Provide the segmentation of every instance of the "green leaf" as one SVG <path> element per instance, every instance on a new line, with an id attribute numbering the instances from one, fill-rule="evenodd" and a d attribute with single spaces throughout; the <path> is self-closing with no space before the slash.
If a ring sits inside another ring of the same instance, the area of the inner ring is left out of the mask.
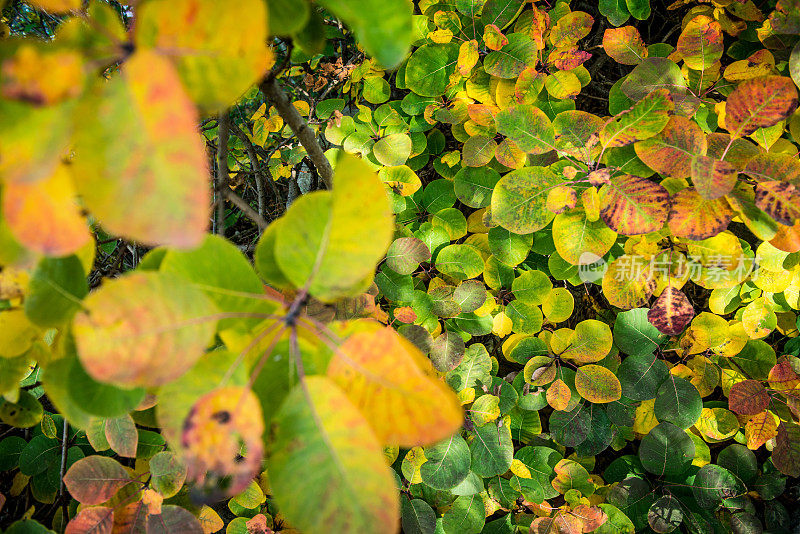
<path id="1" fill-rule="evenodd" d="M 536 106 L 524 104 L 511 106 L 497 113 L 495 119 L 497 132 L 508 137 L 522 150 L 531 154 L 542 154 L 555 149 L 555 134 L 553 125 L 545 113 Z"/>
<path id="2" fill-rule="evenodd" d="M 508 42 L 500 51 L 493 51 L 486 55 L 483 63 L 485 72 L 495 77 L 508 79 L 518 77 L 526 67 L 532 66 L 536 63 L 539 50 L 535 42 L 525 33 L 513 33 L 508 35 Z"/>
<path id="3" fill-rule="evenodd" d="M 39 424 L 43 416 L 43 409 L 41 404 L 29 391 L 21 390 L 17 402 L 11 402 L 4 400 L 0 406 L 0 420 L 7 425 L 18 428 L 28 428 Z"/>
<path id="4" fill-rule="evenodd" d="M 492 219 L 500 225 L 512 232 L 520 234 L 528 234 L 543 229 L 556 216 L 546 208 L 547 196 L 551 188 L 559 184 L 560 180 L 550 169 L 542 167 L 527 167 L 512 171 L 502 177 L 496 185 L 492 196 L 491 207 Z"/>
<path id="5" fill-rule="evenodd" d="M 277 262 L 286 277 L 298 288 L 309 287 L 309 292 L 318 299 L 328 301 L 360 292 L 370 281 L 376 264 L 385 253 L 390 243 L 393 227 L 388 200 L 382 183 L 363 161 L 346 154 L 336 167 L 333 192 L 322 191 L 306 194 L 297 199 L 284 216 L 284 229 L 276 236 L 275 253 Z"/>
<path id="6" fill-rule="evenodd" d="M 642 438 L 638 454 L 644 468 L 648 471 L 658 476 L 671 475 L 680 475 L 688 469 L 695 455 L 694 443 L 687 433 L 680 428 L 668 422 L 661 422 Z"/>
<path id="7" fill-rule="evenodd" d="M 312 376 L 292 389 L 274 418 L 267 460 L 270 482 L 278 507 L 292 525 L 307 531 L 335 531 L 380 532 L 394 530 L 400 519 L 398 496 L 379 444 L 365 419 L 339 388 L 326 377 Z M 316 511 L 312 514 L 307 513 L 309 505 Z"/>
<path id="8" fill-rule="evenodd" d="M 356 37 L 367 53 L 376 58 L 381 65 L 388 68 L 394 68 L 405 58 L 412 40 L 412 12 L 411 5 L 403 0 L 364 0 L 356 3 L 346 0 L 321 0 L 320 4 L 339 18 L 354 31 Z"/>
<path id="9" fill-rule="evenodd" d="M 600 133 L 600 140 L 604 147 L 621 147 L 655 136 L 665 127 L 669 119 L 669 113 L 674 110 L 674 105 L 667 89 L 656 89 L 650 93 L 629 110 L 622 113 L 614 119 L 606 124 Z"/>
<path id="10" fill-rule="evenodd" d="M 701 397 L 695 386 L 685 379 L 669 374 L 659 388 L 657 394 L 654 408 L 656 418 L 660 421 L 670 422 L 681 428 L 688 428 L 696 422 L 700 416 L 703 406 Z"/>
<path id="11" fill-rule="evenodd" d="M 591 427 L 591 417 L 588 411 L 580 404 L 569 411 L 556 411 L 551 414 L 549 422 L 551 432 L 554 440 L 558 443 L 567 447 L 576 447 L 585 441 L 589 434 Z"/>
<path id="12" fill-rule="evenodd" d="M 436 268 L 442 273 L 452 277 L 457 280 L 464 280 L 474 278 L 478 276 L 483 272 L 484 266 L 484 262 L 478 250 L 471 245 L 465 244 L 455 244 L 447 246 L 440 251 L 436 258 Z"/>
<path id="13" fill-rule="evenodd" d="M 74 358 L 68 358 L 71 363 L 67 376 L 67 382 L 66 386 L 70 401 L 86 412 L 96 416 L 109 418 L 121 416 L 133 410 L 144 399 L 145 390 L 139 387 L 130 389 L 123 389 L 110 384 L 98 382 L 88 375 L 78 360 Z M 44 376 L 50 375 L 50 365 Z"/>
<path id="14" fill-rule="evenodd" d="M 723 467 L 713 464 L 708 464 L 700 468 L 694 479 L 691 489 L 700 507 L 708 509 L 716 508 L 721 505 L 731 509 L 740 508 L 746 499 L 745 494 L 747 490 L 743 482 L 735 475 Z"/>
<path id="15" fill-rule="evenodd" d="M 208 297 L 223 312 L 251 312 L 262 315 L 274 313 L 279 305 L 264 298 L 263 286 L 247 259 L 234 244 L 217 235 L 207 235 L 200 247 L 190 251 L 168 250 L 160 266 L 160 271 L 175 274 L 187 280 L 199 289 L 203 290 Z M 260 317 L 222 319 L 219 328 L 224 329 L 237 323 L 241 323 L 250 327 L 261 321 Z"/>
<path id="16" fill-rule="evenodd" d="M 510 468 L 513 458 L 513 447 L 509 425 L 503 423 L 501 427 L 494 424 L 488 424 L 475 428 L 469 433 L 470 439 L 469 445 L 472 461 L 472 471 L 484 478 L 503 474 Z"/>
<path id="17" fill-rule="evenodd" d="M 448 490 L 458 485 L 466 478 L 470 471 L 471 459 L 469 447 L 460 435 L 456 434 L 447 439 L 431 447 L 426 447 L 424 451 L 426 462 L 422 464 L 421 469 L 422 482 L 435 489 Z"/>
<path id="18" fill-rule="evenodd" d="M 401 522 L 404 533 L 411 534 L 434 534 L 436 526 L 436 514 L 428 503 L 420 499 L 408 499 L 404 497 L 401 500 Z"/>
<path id="19" fill-rule="evenodd" d="M 500 174 L 495 170 L 489 167 L 482 166 L 480 167 L 467 167 L 463 168 L 456 173 L 453 182 L 455 195 L 461 202 L 472 208 L 480 208 L 488 206 L 491 202 L 491 198 L 494 187 L 500 179 Z"/>
<path id="20" fill-rule="evenodd" d="M 77 256 L 72 255 L 61 258 L 42 258 L 32 276 L 28 288 L 28 294 L 25 299 L 25 313 L 32 322 L 40 326 L 57 326 L 68 320 L 79 308 L 81 299 L 88 295 L 88 285 L 86 281 L 86 275 L 80 260 Z"/>
<path id="21" fill-rule="evenodd" d="M 614 323 L 613 332 L 614 342 L 622 353 L 634 356 L 649 356 L 661 345 L 667 340 L 667 336 L 659 332 L 647 319 L 648 308 L 636 308 L 628 311 L 618 313 Z"/>
<path id="22" fill-rule="evenodd" d="M 411 138 L 407 134 L 401 133 L 397 133 L 389 135 L 378 140 L 372 148 L 372 153 L 377 161 L 386 166 L 397 166 L 405 164 L 411 154 L 412 146 Z"/>
<path id="23" fill-rule="evenodd" d="M 623 395 L 635 401 L 642 401 L 656 398 L 657 394 L 662 383 L 668 378 L 669 370 L 665 363 L 652 353 L 643 353 L 625 358 L 617 371 L 617 376 L 621 381 Z"/>
<path id="24" fill-rule="evenodd" d="M 453 504 L 444 514 L 442 520 L 442 529 L 445 534 L 477 534 L 481 532 L 485 524 L 485 509 L 481 495 L 464 495 L 457 497 Z"/>
<path id="25" fill-rule="evenodd" d="M 458 50 L 458 46 L 453 43 L 442 45 L 426 44 L 415 50 L 408 60 L 405 70 L 405 82 L 409 89 L 420 96 L 435 97 L 443 95 L 447 89 L 450 82 L 450 77 L 456 69 Z"/>

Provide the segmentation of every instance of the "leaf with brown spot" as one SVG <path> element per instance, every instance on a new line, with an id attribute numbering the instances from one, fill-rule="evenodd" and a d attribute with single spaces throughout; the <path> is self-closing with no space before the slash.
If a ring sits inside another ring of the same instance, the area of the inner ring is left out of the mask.
<path id="1" fill-rule="evenodd" d="M 753 416 L 745 425 L 745 436 L 747 440 L 747 447 L 752 450 L 756 450 L 768 441 L 776 436 L 777 432 L 778 424 L 774 415 L 770 411 L 765 411 Z"/>
<path id="2" fill-rule="evenodd" d="M 435 443 L 456 432 L 463 422 L 463 414 L 458 399 L 450 388 L 437 378 L 431 362 L 412 344 L 391 328 L 387 327 L 378 330 L 353 334 L 338 348 L 329 364 L 327 374 L 338 385 L 369 422 L 380 442 L 408 448 Z"/>
<path id="3" fill-rule="evenodd" d="M 661 229 L 666 221 L 670 210 L 669 193 L 664 187 L 648 179 L 626 174 L 611 178 L 609 184 L 602 187 L 599 193 L 600 199 L 600 216 L 611 229 L 623 235 L 638 235 L 650 233 Z"/>
<path id="4" fill-rule="evenodd" d="M 711 200 L 704 199 L 693 186 L 677 192 L 673 197 L 668 222 L 670 231 L 676 236 L 694 240 L 702 240 L 713 236 L 725 230 L 733 217 L 733 212 L 726 200 L 722 198 Z"/>
<path id="5" fill-rule="evenodd" d="M 792 226 L 800 217 L 800 189 L 790 183 L 781 181 L 769 181 L 760 183 L 756 186 L 755 201 L 756 206 L 765 212 L 778 222 L 787 226 Z"/>
<path id="6" fill-rule="evenodd" d="M 759 182 L 770 181 L 783 181 L 791 183 L 797 186 L 800 185 L 800 161 L 796 156 L 780 153 L 758 153 L 748 158 L 744 167 L 743 173 L 750 176 Z"/>
<path id="7" fill-rule="evenodd" d="M 220 497 L 215 492 L 221 492 L 227 496 L 233 496 L 245 489 L 260 471 L 263 454 L 262 435 L 265 429 L 259 398 L 249 389 L 237 386 L 226 386 L 212 391 L 202 396 L 193 406 L 183 425 L 181 444 L 184 449 L 187 479 L 215 497 Z M 246 457 L 241 455 L 246 450 Z"/>
<path id="8" fill-rule="evenodd" d="M 662 131 L 657 135 L 646 140 L 635 143 L 634 148 L 637 156 L 650 168 L 661 174 L 677 178 L 685 178 L 689 176 L 692 159 L 695 155 L 705 153 L 707 145 L 705 135 L 695 123 L 684 117 L 675 115 L 671 117 Z"/>
<path id="9" fill-rule="evenodd" d="M 462 164 L 467 167 L 482 167 L 488 164 L 493 158 L 498 145 L 492 138 L 479 135 L 468 138 L 464 143 L 462 153 Z"/>
<path id="10" fill-rule="evenodd" d="M 607 403 L 616 401 L 620 399 L 622 394 L 621 383 L 611 370 L 596 364 L 590 364 L 579 367 L 576 371 L 575 378 L 575 386 L 581 397 L 593 403 Z"/>
<path id="11" fill-rule="evenodd" d="M 760 381 L 754 380 L 744 380 L 733 385 L 730 390 L 728 397 L 729 407 L 734 412 L 744 415 L 755 415 L 766 410 L 770 401 L 770 397 L 764 386 Z"/>
<path id="12" fill-rule="evenodd" d="M 561 411 L 565 410 L 569 404 L 571 396 L 571 390 L 562 379 L 559 378 L 552 382 L 547 390 L 546 397 L 547 402 L 554 410 Z"/>
<path id="13" fill-rule="evenodd" d="M 605 148 L 620 147 L 655 136 L 664 128 L 669 120 L 669 115 L 674 109 L 674 104 L 667 89 L 656 89 L 649 93 L 632 107 L 609 120 L 600 132 L 600 140 Z"/>
<path id="14" fill-rule="evenodd" d="M 592 54 L 585 51 L 579 50 L 577 47 L 573 46 L 572 47 L 558 48 L 551 51 L 548 57 L 548 62 L 560 70 L 571 70 L 581 65 L 592 57 Z"/>
<path id="15" fill-rule="evenodd" d="M 682 291 L 672 286 L 667 286 L 648 312 L 647 316 L 650 323 L 654 326 L 662 333 L 668 335 L 676 335 L 680 334 L 693 318 L 695 313 L 693 306 Z"/>
<path id="16" fill-rule="evenodd" d="M 691 161 L 691 174 L 692 182 L 699 195 L 705 199 L 712 200 L 719 198 L 731 192 L 736 184 L 738 173 L 734 166 L 729 162 L 698 154 Z"/>
<path id="17" fill-rule="evenodd" d="M 759 128 L 767 128 L 792 115 L 798 105 L 798 93 L 793 81 L 789 77 L 775 76 L 765 76 L 746 80 L 742 83 L 729 95 L 725 108 L 725 126 L 734 138 L 749 135 Z"/>
<path id="18" fill-rule="evenodd" d="M 644 59 L 648 57 L 648 50 L 640 35 L 639 31 L 633 26 L 626 26 L 618 28 L 610 28 L 605 30 L 603 37 L 602 45 L 605 52 L 617 62 L 626 65 L 635 65 L 639 63 Z"/>

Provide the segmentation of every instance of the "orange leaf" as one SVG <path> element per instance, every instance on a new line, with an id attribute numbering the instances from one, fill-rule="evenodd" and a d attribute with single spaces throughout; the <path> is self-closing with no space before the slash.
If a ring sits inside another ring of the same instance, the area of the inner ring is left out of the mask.
<path id="1" fill-rule="evenodd" d="M 614 59 L 617 63 L 628 65 L 634 65 L 639 63 L 644 59 L 648 57 L 648 50 L 644 43 L 638 30 L 632 26 L 623 26 L 625 27 L 605 29 L 602 45 L 606 53 Z"/>
<path id="2" fill-rule="evenodd" d="M 390 328 L 383 328 L 371 331 L 354 333 L 339 347 L 329 365 L 328 374 L 344 391 L 352 402 L 364 415 L 382 443 L 410 447 L 435 443 L 449 436 L 459 428 L 463 421 L 463 415 L 457 398 L 450 388 L 437 378 L 430 361 L 413 345 Z"/>
<path id="3" fill-rule="evenodd" d="M 725 127 L 735 137 L 749 135 L 759 128 L 769 127 L 790 116 L 798 106 L 798 95 L 797 90 L 791 78 L 778 76 L 766 76 L 747 80 L 741 83 L 729 96 L 725 108 Z"/>
<path id="4" fill-rule="evenodd" d="M 91 234 L 77 202 L 73 181 L 67 165 L 61 163 L 49 177 L 35 182 L 13 182 L 7 183 L 2 197 L 3 201 L 2 212 L 14 237 L 28 249 L 50 256 L 64 256 L 74 253 L 89 242 Z"/>
<path id="5" fill-rule="evenodd" d="M 656 136 L 646 140 L 638 142 L 634 145 L 637 156 L 649 167 L 659 173 L 677 178 L 685 178 L 689 176 L 693 154 L 705 153 L 707 145 L 705 135 L 695 123 L 682 116 L 672 116 L 662 131 Z"/>
<path id="6" fill-rule="evenodd" d="M 648 179 L 630 175 L 624 175 L 611 178 L 609 183 L 600 189 L 600 216 L 609 227 L 618 233 L 625 235 L 638 235 L 653 232 L 661 229 L 666 221 L 670 208 L 668 191 L 662 186 Z"/>
<path id="7" fill-rule="evenodd" d="M 756 206 L 760 208 L 778 222 L 791 227 L 800 217 L 800 191 L 797 187 L 790 183 L 782 181 L 768 181 L 759 183 L 756 188 L 755 199 Z"/>
<path id="8" fill-rule="evenodd" d="M 762 445 L 777 435 L 777 423 L 773 414 L 767 410 L 752 417 L 745 425 L 745 433 L 748 448 L 752 450 L 756 450 Z"/>
<path id="9" fill-rule="evenodd" d="M 669 216 L 669 228 L 675 236 L 695 240 L 702 240 L 713 236 L 725 230 L 733 217 L 733 212 L 728 203 L 722 198 L 711 200 L 703 199 L 694 187 L 690 187 L 677 192 L 672 199 L 672 204 Z"/>
<path id="10" fill-rule="evenodd" d="M 561 378 L 554 380 L 548 389 L 546 395 L 547 402 L 554 410 L 562 411 L 566 409 L 569 403 L 571 396 L 571 390 Z"/>

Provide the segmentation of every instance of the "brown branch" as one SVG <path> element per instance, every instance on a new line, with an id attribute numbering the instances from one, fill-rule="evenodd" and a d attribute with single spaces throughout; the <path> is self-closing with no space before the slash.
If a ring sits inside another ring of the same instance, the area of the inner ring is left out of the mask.
<path id="1" fill-rule="evenodd" d="M 217 197 L 215 223 L 215 233 L 224 236 L 225 232 L 225 204 L 223 196 L 225 195 L 224 191 L 229 189 L 227 157 L 228 153 L 229 126 L 230 122 L 227 109 L 219 114 L 218 127 L 218 136 L 219 140 L 217 150 L 217 172 L 215 188 Z"/>
<path id="2" fill-rule="evenodd" d="M 263 231 L 269 224 L 264 217 L 263 217 L 255 210 L 241 197 L 228 187 L 220 193 L 224 196 L 224 197 L 242 211 L 244 215 L 254 222 L 258 226 L 260 231 Z"/>
<path id="3" fill-rule="evenodd" d="M 260 90 L 275 107 L 282 118 L 290 127 L 301 143 L 322 179 L 327 189 L 332 189 L 333 170 L 313 132 L 294 106 L 290 103 L 286 94 L 274 79 L 267 77 L 260 85 Z"/>

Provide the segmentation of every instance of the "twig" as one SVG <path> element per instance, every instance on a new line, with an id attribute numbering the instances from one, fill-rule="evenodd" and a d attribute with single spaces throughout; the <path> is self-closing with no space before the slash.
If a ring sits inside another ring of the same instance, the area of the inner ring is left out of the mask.
<path id="1" fill-rule="evenodd" d="M 333 170 L 316 138 L 314 133 L 308 126 L 295 107 L 290 103 L 286 94 L 276 81 L 268 76 L 260 85 L 260 90 L 275 107 L 282 118 L 288 124 L 303 146 L 325 184 L 326 188 L 332 189 Z"/>
<path id="2" fill-rule="evenodd" d="M 243 130 L 235 123 L 231 122 L 230 126 L 236 136 L 240 138 L 244 142 L 246 150 L 251 161 L 251 166 L 256 184 L 256 188 L 258 192 L 258 212 L 262 217 L 266 217 L 266 197 L 263 184 L 266 181 L 277 200 L 278 204 L 282 204 L 282 199 L 279 191 L 269 170 L 267 169 L 262 178 L 262 173 L 258 163 L 255 146 Z"/>
<path id="3" fill-rule="evenodd" d="M 222 196 L 233 204 L 242 211 L 244 215 L 254 222 L 262 232 L 270 224 L 241 197 L 228 187 L 220 193 Z"/>
<path id="4" fill-rule="evenodd" d="M 59 497 L 63 496 L 63 491 L 64 485 L 63 480 L 65 473 L 67 455 L 68 433 L 68 424 L 67 419 L 65 416 L 63 419 L 63 434 L 62 439 L 61 462 L 60 466 L 59 487 Z"/>
<path id="5" fill-rule="evenodd" d="M 220 113 L 218 123 L 218 137 L 219 139 L 217 151 L 217 171 L 216 190 L 218 201 L 216 206 L 215 229 L 215 233 L 224 236 L 225 232 L 225 205 L 224 200 L 220 198 L 225 195 L 224 191 L 229 189 L 228 182 L 228 167 L 227 162 L 229 127 L 229 120 L 228 111 L 226 110 Z"/>

